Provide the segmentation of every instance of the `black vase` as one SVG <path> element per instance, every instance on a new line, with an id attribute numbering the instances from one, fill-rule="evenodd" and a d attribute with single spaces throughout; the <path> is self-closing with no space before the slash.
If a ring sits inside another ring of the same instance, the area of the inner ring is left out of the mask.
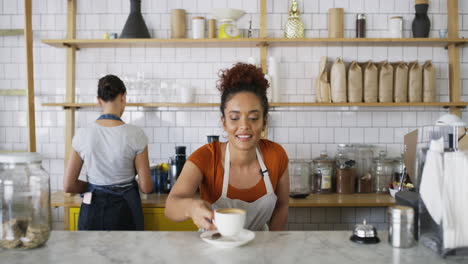
<path id="1" fill-rule="evenodd" d="M 428 4 L 419 4 L 415 5 L 415 7 L 416 12 L 415 17 L 413 21 L 412 26 L 413 37 L 416 38 L 427 38 L 429 37 L 430 27 L 431 25 L 430 20 L 427 14 L 427 13 L 429 6 Z"/>
<path id="2" fill-rule="evenodd" d="M 120 33 L 120 38 L 150 38 L 150 35 L 142 15 L 141 12 L 141 0 L 130 0 L 131 10 L 127 20 L 121 34 Z"/>

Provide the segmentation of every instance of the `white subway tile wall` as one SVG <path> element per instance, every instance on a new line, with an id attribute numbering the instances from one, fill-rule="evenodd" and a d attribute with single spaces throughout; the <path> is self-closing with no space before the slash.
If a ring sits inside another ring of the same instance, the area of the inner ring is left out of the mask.
<path id="1" fill-rule="evenodd" d="M 95 102 L 97 79 L 108 73 L 116 74 L 126 80 L 129 102 L 176 101 L 181 95 L 173 90 L 176 84 L 194 89 L 194 102 L 220 102 L 220 97 L 215 85 L 219 70 L 250 57 L 260 58 L 259 48 L 232 47 L 214 48 L 204 44 L 196 47 L 138 46 L 129 45 L 122 48 L 84 48 L 77 51 L 76 76 L 77 102 Z M 419 126 L 431 124 L 447 110 L 428 107 L 371 108 L 347 107 L 277 107 L 272 109 L 269 120 L 268 138 L 282 144 L 291 159 L 311 159 L 326 149 L 332 156 L 338 143 L 368 143 L 387 150 L 393 157 L 401 153 L 404 134 Z M 66 0 L 35 0 L 33 6 L 34 56 L 37 148 L 45 157 L 43 164 L 51 176 L 51 187 L 53 191 L 62 189 L 65 115 L 61 107 L 42 107 L 42 102 L 63 102 L 65 94 L 65 49 L 58 49 L 41 43 L 41 39 L 66 38 Z M 303 47 L 270 47 L 268 53 L 280 62 L 281 76 L 281 97 L 284 102 L 315 102 L 314 78 L 318 75 L 320 56 L 328 56 L 330 62 L 341 56 L 346 62 L 371 60 L 408 61 L 416 60 L 420 62 L 431 59 L 437 67 L 438 101 L 449 101 L 447 51 L 442 47 L 410 47 L 361 44 L 357 46 L 338 45 Z M 175 145 L 186 145 L 188 155 L 206 142 L 206 134 L 222 134 L 219 109 L 210 107 L 189 109 L 128 107 L 123 117 L 125 121 L 143 127 L 149 139 L 150 162 L 161 162 L 173 155 Z M 298 0 L 306 37 L 327 37 L 327 9 L 335 7 L 345 8 L 345 37 L 355 37 L 355 13 L 367 13 L 367 36 L 372 37 L 386 37 L 389 17 L 399 15 L 404 16 L 404 37 L 411 37 L 411 23 L 414 16 L 413 2 L 405 0 Z M 210 18 L 212 8 L 225 7 L 240 8 L 248 11 L 236 24 L 242 29 L 247 29 L 251 19 L 255 37 L 259 35 L 259 2 L 254 0 L 162 0 L 154 1 L 142 0 L 143 15 L 153 38 L 170 38 L 170 9 L 182 8 L 187 11 L 187 36 L 191 36 L 191 17 L 200 15 Z M 312 208 L 308 209 L 290 209 L 289 229 L 347 229 L 364 218 L 381 228 L 385 227 L 384 208 Z M 120 33 L 130 10 L 128 0 L 77 0 L 77 38 L 102 38 L 105 33 Z M 0 96 L 0 150 L 27 150 L 27 118 L 25 96 Z M 0 89 L 25 89 L 25 56 L 23 36 L 0 36 Z M 282 37 L 289 6 L 288 0 L 267 0 L 268 37 Z M 24 28 L 23 1 L 0 0 L 0 29 Z M 429 14 L 432 24 L 430 37 L 438 37 L 439 30 L 447 27 L 447 0 L 431 0 Z M 76 114 L 76 128 L 86 126 L 99 115 L 99 108 L 79 109 Z M 463 100 L 468 101 L 468 51 L 465 47 L 461 51 Z M 460 37 L 468 37 L 468 1 L 459 1 L 460 13 Z M 55 209 L 54 220 L 58 224 L 63 218 L 63 211 Z M 462 118 L 468 122 L 468 116 L 464 109 Z M 134 82 L 138 77 L 144 82 Z"/>

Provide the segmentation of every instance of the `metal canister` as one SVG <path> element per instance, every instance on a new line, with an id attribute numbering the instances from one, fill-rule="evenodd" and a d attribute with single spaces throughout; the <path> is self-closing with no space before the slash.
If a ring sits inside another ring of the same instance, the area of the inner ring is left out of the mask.
<path id="1" fill-rule="evenodd" d="M 392 206 L 388 208 L 388 218 L 389 232 L 388 236 L 389 242 L 393 247 L 402 248 L 408 248 L 413 246 L 415 242 L 414 235 L 414 209 L 408 206 L 402 206 L 398 205 L 396 206 Z"/>

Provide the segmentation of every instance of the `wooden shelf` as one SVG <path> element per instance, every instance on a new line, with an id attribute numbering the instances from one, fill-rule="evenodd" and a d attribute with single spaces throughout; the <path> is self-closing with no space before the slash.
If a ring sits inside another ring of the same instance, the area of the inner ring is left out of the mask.
<path id="1" fill-rule="evenodd" d="M 24 30 L 22 29 L 0 29 L 0 36 L 9 36 L 22 35 L 24 34 Z"/>
<path id="2" fill-rule="evenodd" d="M 274 46 L 285 46 L 290 45 L 305 46 L 322 45 L 326 44 L 333 45 L 349 45 L 370 44 L 386 45 L 390 46 L 394 45 L 409 46 L 439 46 L 444 47 L 451 44 L 460 45 L 467 43 L 468 40 L 462 39 L 419 38 L 302 38 L 298 39 L 276 38 L 248 38 L 226 39 L 192 39 L 188 38 L 180 39 L 154 39 L 149 39 L 48 39 L 42 40 L 43 43 L 59 48 L 73 47 L 82 48 L 96 48 L 142 46 L 208 46 L 220 47 L 257 46 L 267 45 Z"/>
<path id="3" fill-rule="evenodd" d="M 27 95 L 27 90 L 21 89 L 7 89 L 5 90 L 0 90 L 0 96 L 23 96 Z"/>
<path id="4" fill-rule="evenodd" d="M 468 102 L 436 102 L 432 103 L 270 103 L 270 107 L 318 107 L 322 106 L 331 107 L 458 107 L 463 108 L 468 106 Z M 127 106 L 132 107 L 219 107 L 219 103 L 127 103 Z M 43 103 L 42 106 L 51 107 L 79 108 L 94 107 L 98 107 L 98 104 L 94 103 Z"/>
<path id="5" fill-rule="evenodd" d="M 149 39 L 48 39 L 42 40 L 43 43 L 59 48 L 73 47 L 82 48 L 108 48 L 144 46 L 174 46 L 176 45 L 185 47 L 186 46 L 192 47 L 197 46 L 208 46 L 206 47 L 215 46 L 235 47 L 242 46 L 249 46 L 254 47 L 263 41 L 263 39 L 257 38 L 217 39 L 192 39 L 188 38 L 180 39 L 154 39 Z"/>
<path id="6" fill-rule="evenodd" d="M 451 39 L 429 38 L 304 38 L 298 39 L 276 38 L 271 39 L 267 39 L 265 40 L 269 45 L 274 46 L 284 46 L 288 44 L 290 45 L 305 46 L 322 45 L 326 44 L 331 45 L 347 45 L 349 46 L 365 44 L 373 45 L 398 46 L 437 46 L 444 47 L 451 44 L 459 45 L 463 44 L 468 41 L 464 39 Z"/>
<path id="7" fill-rule="evenodd" d="M 368 194 L 351 194 L 347 195 L 341 194 L 311 194 L 307 197 L 303 199 L 289 199 L 289 206 L 292 207 L 384 207 L 394 205 L 396 201 L 388 194 L 382 194 L 370 193 Z M 62 191 L 58 191 L 51 194 L 51 207 L 80 207 L 82 199 L 79 195 L 70 196 Z M 142 207 L 147 207 L 164 208 L 167 197 L 167 194 L 150 194 L 142 196 Z"/>

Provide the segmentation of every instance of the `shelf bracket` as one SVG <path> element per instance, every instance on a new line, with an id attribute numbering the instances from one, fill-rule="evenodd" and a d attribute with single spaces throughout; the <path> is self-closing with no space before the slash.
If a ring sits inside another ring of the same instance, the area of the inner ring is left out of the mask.
<path id="1" fill-rule="evenodd" d="M 82 107 L 76 106 L 78 107 L 67 106 L 63 106 L 63 109 L 66 110 L 73 109 L 78 110 Z"/>
<path id="2" fill-rule="evenodd" d="M 80 49 L 78 46 L 66 43 L 64 43 L 62 44 L 68 48 L 75 48 L 75 50 L 79 51 Z"/>
<path id="3" fill-rule="evenodd" d="M 260 47 L 268 47 L 270 44 L 266 41 L 262 41 L 260 42 L 255 46 Z"/>
<path id="4" fill-rule="evenodd" d="M 448 48 L 450 45 L 454 45 L 456 47 L 462 47 L 466 45 L 468 43 L 464 41 L 459 41 L 461 42 L 457 42 L 445 45 L 444 48 L 446 50 L 448 50 Z M 465 37 L 461 38 L 464 39 L 464 38 Z"/>
<path id="5" fill-rule="evenodd" d="M 442 107 L 445 109 L 455 108 L 460 109 L 466 109 L 466 106 L 464 105 L 450 106 L 445 105 L 445 106 Z"/>

